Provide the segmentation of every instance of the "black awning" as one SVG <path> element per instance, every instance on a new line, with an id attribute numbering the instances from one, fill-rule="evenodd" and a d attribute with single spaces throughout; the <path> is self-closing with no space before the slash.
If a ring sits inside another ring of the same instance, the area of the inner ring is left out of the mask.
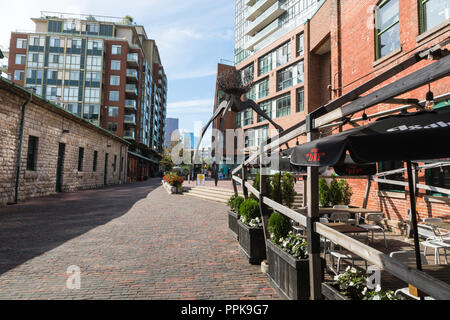
<path id="1" fill-rule="evenodd" d="M 339 162 L 339 163 L 333 166 L 335 173 L 340 176 L 371 176 L 377 174 L 377 168 L 376 163 L 366 163 L 368 164 L 355 163 L 350 156 L 347 154 L 343 162 Z"/>
<path id="2" fill-rule="evenodd" d="M 333 166 L 343 160 L 347 151 L 355 163 L 369 163 L 387 160 L 401 160 L 434 159 L 450 157 L 450 107 L 445 107 L 432 111 L 423 111 L 412 113 L 395 115 L 381 118 L 369 125 L 351 129 L 347 131 L 309 142 L 295 147 L 291 155 L 291 164 L 299 166 Z"/>

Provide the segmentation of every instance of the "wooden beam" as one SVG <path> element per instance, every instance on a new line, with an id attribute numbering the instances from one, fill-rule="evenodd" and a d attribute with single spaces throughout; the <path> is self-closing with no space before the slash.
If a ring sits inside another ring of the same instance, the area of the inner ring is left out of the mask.
<path id="1" fill-rule="evenodd" d="M 369 178 L 367 181 L 365 193 L 362 207 L 365 209 L 366 207 L 367 209 L 367 205 L 370 194 L 371 183 L 371 179 Z M 359 221 L 357 221 L 357 224 L 359 224 Z"/>
<path id="2" fill-rule="evenodd" d="M 315 223 L 315 229 L 319 234 L 333 242 L 356 254 L 370 263 L 382 268 L 393 275 L 407 283 L 411 284 L 433 297 L 437 299 L 448 300 L 450 299 L 450 285 L 444 282 L 434 278 L 424 273 L 412 268 L 396 259 L 392 258 L 381 252 L 359 241 L 354 239 L 320 223 Z"/>
<path id="3" fill-rule="evenodd" d="M 264 199 L 268 194 L 268 188 L 266 176 L 266 170 L 263 166 L 264 162 L 264 155 L 260 154 L 260 172 L 259 170 L 260 176 L 260 189 L 257 196 L 259 201 L 260 211 L 264 234 L 266 243 L 270 238 L 270 234 L 268 230 L 268 223 L 270 214 L 268 206 L 264 203 Z M 270 257 L 267 251 L 267 244 L 266 247 L 266 258 Z M 268 262 L 271 263 L 273 262 Z"/>
<path id="4" fill-rule="evenodd" d="M 284 215 L 295 221 L 299 223 L 303 226 L 307 226 L 307 217 L 304 215 L 298 212 L 284 206 L 269 198 L 265 197 L 263 199 L 264 204 L 265 204 Z M 306 208 L 305 211 L 306 213 Z"/>

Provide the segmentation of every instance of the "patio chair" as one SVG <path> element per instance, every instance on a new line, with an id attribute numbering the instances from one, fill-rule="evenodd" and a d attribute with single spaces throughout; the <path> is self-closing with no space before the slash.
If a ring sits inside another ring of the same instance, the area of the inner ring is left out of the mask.
<path id="1" fill-rule="evenodd" d="M 444 233 L 440 232 L 438 227 L 430 225 L 426 225 L 420 224 L 418 226 L 419 235 L 421 235 L 421 231 L 426 240 L 439 240 L 441 241 L 450 240 L 450 237 L 443 237 L 449 235 L 450 235 L 450 232 Z M 424 218 L 423 221 L 424 223 L 431 222 L 442 222 L 442 218 Z"/>
<path id="2" fill-rule="evenodd" d="M 330 257 L 331 267 L 331 271 L 333 271 L 337 276 L 340 272 L 341 264 L 342 260 L 351 260 L 351 263 L 352 267 L 353 267 L 356 260 L 364 260 L 365 266 L 366 271 L 368 266 L 368 265 L 366 260 L 346 250 L 342 250 L 328 249 L 327 252 L 328 253 Z M 336 270 L 334 270 L 334 261 L 335 257 L 337 259 Z"/>
<path id="3" fill-rule="evenodd" d="M 349 217 L 346 222 L 347 223 L 353 225 L 357 224 L 356 223 L 356 219 L 350 218 L 350 214 L 349 212 Z M 347 209 L 350 207 L 347 205 L 334 205 L 333 208 L 343 208 Z"/>
<path id="4" fill-rule="evenodd" d="M 384 240 L 386 249 L 388 247 L 386 238 L 385 231 L 378 223 L 380 223 L 383 219 L 385 214 L 381 213 L 368 213 L 365 219 L 367 221 L 373 222 L 373 224 L 359 224 L 359 227 L 361 227 L 371 232 L 372 236 L 372 244 L 374 241 L 374 232 L 383 232 Z"/>
<path id="5" fill-rule="evenodd" d="M 348 223 L 348 222 L 350 218 L 350 213 L 348 212 L 334 212 L 330 214 L 329 220 L 335 222 L 339 222 Z"/>
<path id="6" fill-rule="evenodd" d="M 406 264 L 415 264 L 415 252 L 413 251 L 396 251 L 390 253 L 389 256 L 398 260 Z M 410 298 L 417 300 L 421 299 L 409 293 L 409 287 L 405 287 L 396 290 L 395 293 L 397 295 L 400 293 Z M 421 259 L 422 265 L 424 265 L 428 264 L 428 263 L 425 256 L 421 254 Z M 428 296 L 424 298 L 426 299 L 424 300 L 435 300 L 435 299 L 429 296 Z"/>
<path id="7" fill-rule="evenodd" d="M 323 247 L 324 253 L 324 257 L 325 259 L 326 251 L 328 246 L 331 242 L 330 240 L 321 236 L 320 239 L 321 244 Z M 329 222 L 328 218 L 324 217 L 320 217 L 322 218 L 319 218 L 319 222 L 322 223 L 327 223 Z"/>

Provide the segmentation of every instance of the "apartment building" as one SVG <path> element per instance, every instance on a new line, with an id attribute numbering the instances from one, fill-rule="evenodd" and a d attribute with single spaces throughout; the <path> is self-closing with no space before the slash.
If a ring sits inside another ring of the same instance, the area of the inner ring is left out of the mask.
<path id="1" fill-rule="evenodd" d="M 167 87 L 167 81 L 155 41 L 148 38 L 143 26 L 133 24 L 130 17 L 123 18 L 49 12 L 41 12 L 41 17 L 31 19 L 35 24 L 35 30 L 31 32 L 16 31 L 11 33 L 8 73 L 13 81 L 28 88 L 34 88 L 37 94 L 84 119 L 104 128 L 131 142 L 128 160 L 128 181 L 140 180 L 157 173 L 159 160 L 158 152 L 162 150 L 163 141 Z M 156 67 L 158 78 L 154 78 Z"/>
<path id="2" fill-rule="evenodd" d="M 305 32 L 305 24 L 325 2 L 324 0 L 235 0 L 235 65 L 218 64 L 218 78 L 224 71 L 234 68 L 244 74 L 249 74 L 254 84 L 245 97 L 256 101 L 260 106 L 273 121 L 285 129 L 304 119 L 306 114 L 319 106 L 321 102 L 308 101 L 306 78 L 308 71 L 307 65 L 309 57 L 306 53 L 305 47 L 310 40 Z M 275 129 L 268 121 L 259 116 L 251 108 L 235 114 L 230 112 L 224 121 L 223 130 L 241 128 L 245 131 L 245 153 L 250 152 L 270 136 L 274 135 Z M 322 73 L 316 80 L 326 84 L 330 78 L 329 60 L 326 55 L 329 51 L 329 43 L 323 43 L 320 53 L 324 54 L 324 58 L 314 61 L 317 65 L 315 70 Z M 224 93 L 216 88 L 215 111 L 224 97 Z M 327 101 L 330 97 L 330 93 L 325 93 L 319 100 Z M 220 127 L 217 119 L 212 126 L 216 129 Z M 228 153 L 225 141 L 223 158 Z M 234 165 L 226 165 L 232 169 Z M 314 82 L 314 87 L 320 84 Z"/>

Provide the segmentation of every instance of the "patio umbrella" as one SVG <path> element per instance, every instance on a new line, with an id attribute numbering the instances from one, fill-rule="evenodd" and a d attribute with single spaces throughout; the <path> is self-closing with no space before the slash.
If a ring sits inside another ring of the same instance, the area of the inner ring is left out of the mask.
<path id="1" fill-rule="evenodd" d="M 418 238 L 415 197 L 412 177 L 411 160 L 419 160 L 436 159 L 450 157 L 450 148 L 448 144 L 450 137 L 450 107 L 444 107 L 433 111 L 422 111 L 413 113 L 401 114 L 380 118 L 368 125 L 354 128 L 344 132 L 319 139 L 297 146 L 291 154 L 291 164 L 301 166 L 332 166 L 344 160 L 347 151 L 355 163 L 367 163 L 391 160 L 401 160 L 407 163 L 408 180 L 410 192 L 411 212 L 411 221 L 414 231 L 414 239 L 417 269 L 421 270 L 420 250 Z"/>
<path id="2" fill-rule="evenodd" d="M 336 174 L 340 176 L 371 176 L 377 173 L 377 168 L 375 163 L 355 163 L 348 153 L 345 157 L 344 161 L 333 166 Z"/>

